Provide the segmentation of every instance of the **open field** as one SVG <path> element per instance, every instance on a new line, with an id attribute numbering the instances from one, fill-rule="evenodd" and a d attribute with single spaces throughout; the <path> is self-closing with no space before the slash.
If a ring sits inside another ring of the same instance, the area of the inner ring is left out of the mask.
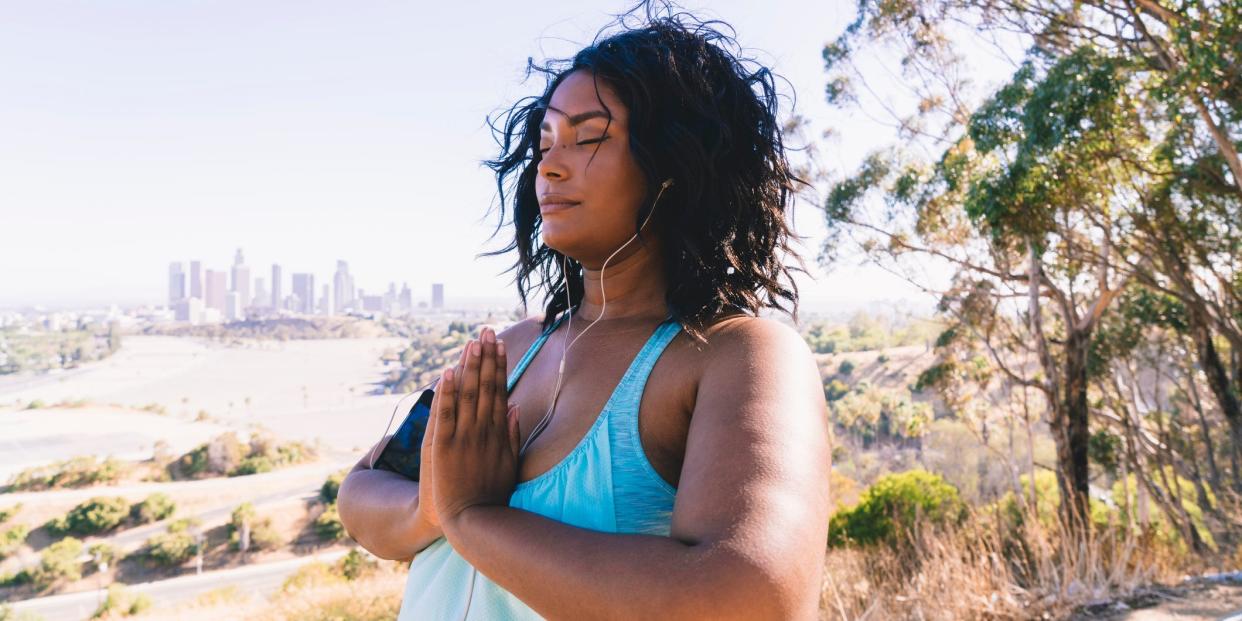
<path id="1" fill-rule="evenodd" d="M 378 438 L 398 397 L 377 391 L 384 369 L 379 357 L 385 349 L 402 344 L 398 338 L 291 341 L 250 341 L 241 347 L 226 347 L 203 340 L 156 336 L 128 336 L 122 349 L 106 360 L 71 371 L 47 376 L 14 376 L 0 381 L 0 478 L 22 467 L 84 454 L 131 456 L 150 453 L 154 441 L 163 439 L 175 449 L 193 445 L 226 427 L 242 430 L 253 424 L 263 425 L 280 438 L 307 441 L 322 440 L 327 448 L 347 451 L 372 444 Z M 36 399 L 44 404 L 84 401 L 83 407 L 22 410 Z M 139 410 L 148 405 L 158 406 L 165 414 Z M 194 421 L 204 411 L 209 425 Z"/>

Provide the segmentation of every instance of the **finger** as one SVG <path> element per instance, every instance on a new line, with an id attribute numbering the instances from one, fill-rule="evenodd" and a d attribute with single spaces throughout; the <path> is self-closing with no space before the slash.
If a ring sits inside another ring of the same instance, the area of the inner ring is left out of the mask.
<path id="1" fill-rule="evenodd" d="M 438 380 L 433 397 L 430 414 L 426 426 L 422 443 L 422 450 L 425 452 L 429 451 L 434 435 L 438 417 L 437 412 L 443 400 L 441 391 L 447 388 L 443 383 L 443 374 Z"/>
<path id="2" fill-rule="evenodd" d="M 496 345 L 496 377 L 493 404 L 493 411 L 497 428 L 504 428 L 505 418 L 508 414 L 507 369 L 507 361 L 504 342 L 497 338 Z"/>
<path id="3" fill-rule="evenodd" d="M 460 380 L 461 385 L 458 397 L 457 417 L 460 430 L 476 430 L 479 398 L 479 377 L 482 358 L 482 349 L 479 342 L 473 340 L 468 343 L 469 351 L 465 367 Z"/>
<path id="4" fill-rule="evenodd" d="M 467 356 L 469 353 L 469 341 L 462 347 L 458 361 L 454 368 L 454 372 L 456 377 L 460 378 L 464 372 L 465 364 L 467 360 Z M 461 382 L 459 380 L 457 388 L 459 390 Z"/>
<path id="5" fill-rule="evenodd" d="M 503 405 L 500 410 L 496 410 L 496 346 L 494 334 L 489 328 L 484 328 L 480 343 L 481 349 L 481 356 L 479 382 L 479 394 L 478 409 L 475 420 L 480 424 L 493 425 L 498 437 L 505 437 L 502 431 L 506 428 L 503 422 Z"/>
<path id="6" fill-rule="evenodd" d="M 442 394 L 443 398 L 438 401 L 438 411 L 433 414 L 438 419 L 436 433 L 433 444 L 438 445 L 453 437 L 456 430 L 456 386 L 459 377 L 450 369 L 444 372 L 440 384 L 446 388 Z"/>
<path id="7" fill-rule="evenodd" d="M 508 423 L 509 443 L 513 456 L 518 457 L 520 450 L 520 421 L 518 407 L 516 403 L 508 413 Z"/>

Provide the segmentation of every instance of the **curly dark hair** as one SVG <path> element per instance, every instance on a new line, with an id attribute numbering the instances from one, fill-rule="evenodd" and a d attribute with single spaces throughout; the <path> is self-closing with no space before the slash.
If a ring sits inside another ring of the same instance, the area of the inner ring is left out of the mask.
<path id="1" fill-rule="evenodd" d="M 566 307 L 565 286 L 575 308 L 584 292 L 582 265 L 567 257 L 569 273 L 560 278 L 562 254 L 539 241 L 541 218 L 535 190 L 539 152 L 539 126 L 555 88 L 575 69 L 590 70 L 597 93 L 602 79 L 629 111 L 629 146 L 649 188 L 634 225 L 637 233 L 663 179 L 674 178 L 650 224 L 663 245 L 663 269 L 669 285 L 665 298 L 671 314 L 695 341 L 706 342 L 702 332 L 718 317 L 739 313 L 757 314 L 765 306 L 797 316 L 798 292 L 790 270 L 806 272 L 804 262 L 788 244 L 794 234 L 786 219 L 786 208 L 797 197 L 795 183 L 810 187 L 790 167 L 777 114 L 778 97 L 773 72 L 751 59 L 742 57 L 734 38 L 711 27 L 720 23 L 736 36 L 732 27 L 718 20 L 702 21 L 685 12 L 674 13 L 665 1 L 661 17 L 646 0 L 616 17 L 622 31 L 605 36 L 611 25 L 598 32 L 593 43 L 568 60 L 552 60 L 541 66 L 527 59 L 526 77 L 538 71 L 548 80 L 542 95 L 525 97 L 504 112 L 500 127 L 489 115 L 487 121 L 501 150 L 498 158 L 482 162 L 496 173 L 500 218 L 494 237 L 505 225 L 506 204 L 510 202 L 515 239 L 504 248 L 478 256 L 492 256 L 518 249 L 515 278 L 524 311 L 531 286 L 545 289 L 545 330 Z M 779 255 L 783 252 L 797 259 L 798 267 L 786 266 Z M 641 24 L 626 24 L 641 8 Z"/>

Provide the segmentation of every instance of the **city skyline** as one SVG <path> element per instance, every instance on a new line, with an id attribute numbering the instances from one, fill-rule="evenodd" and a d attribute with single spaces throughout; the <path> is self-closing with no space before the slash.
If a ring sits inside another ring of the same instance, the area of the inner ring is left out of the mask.
<path id="1" fill-rule="evenodd" d="M 284 295 L 284 266 L 278 263 L 271 264 L 271 294 L 265 276 L 252 276 L 242 248 L 237 248 L 229 272 L 206 268 L 201 260 L 174 260 L 169 262 L 167 280 L 168 294 L 163 308 L 173 312 L 174 320 L 197 324 L 260 318 L 292 313 L 307 315 L 339 315 L 357 312 L 375 312 L 389 314 L 406 314 L 423 307 L 433 311 L 445 309 L 445 283 L 437 282 L 430 285 L 429 302 L 416 302 L 408 282 L 403 281 L 400 291 L 392 280 L 379 295 L 357 286 L 346 260 L 338 259 L 331 283 L 323 282 L 318 297 L 314 272 L 300 271 L 290 272 L 290 294 Z"/>
<path id="2" fill-rule="evenodd" d="M 46 306 L 159 305 L 167 295 L 162 280 L 165 257 L 187 257 L 228 271 L 235 247 L 254 248 L 250 266 L 278 264 L 312 267 L 318 282 L 330 282 L 335 258 L 347 255 L 352 269 L 381 283 L 408 281 L 413 291 L 426 292 L 433 278 L 452 284 L 454 298 L 518 299 L 510 278 L 511 256 L 476 257 L 508 243 L 508 228 L 493 238 L 495 178 L 480 162 L 497 152 L 485 119 L 543 86 L 538 74 L 523 82 L 526 59 L 565 58 L 587 43 L 621 6 L 553 2 L 534 12 L 521 5 L 495 5 L 490 19 L 452 18 L 459 8 L 385 4 L 354 7 L 285 1 L 231 6 L 138 3 L 107 8 L 75 0 L 57 5 L 21 4 L 0 25 L 0 79 L 9 86 L 0 104 L 0 198 L 8 225 L 31 234 L 0 244 L 0 264 L 23 268 L 0 270 L 0 307 Z M 746 52 L 782 76 L 782 114 L 800 113 L 833 171 L 848 171 L 869 152 L 877 124 L 863 117 L 844 118 L 825 105 L 822 53 L 823 42 L 852 18 L 852 6 L 751 3 L 721 0 L 700 13 L 729 20 Z M 844 267 L 828 276 L 814 262 L 825 236 L 822 209 L 806 201 L 789 214 L 812 277 L 797 276 L 803 300 L 812 307 L 920 297 L 919 291 L 878 268 Z M 786 14 L 796 7 L 800 17 L 821 27 L 789 30 Z M 428 59 L 455 58 L 452 71 L 428 73 Z M 840 126 L 850 130 L 820 141 L 825 129 Z"/>

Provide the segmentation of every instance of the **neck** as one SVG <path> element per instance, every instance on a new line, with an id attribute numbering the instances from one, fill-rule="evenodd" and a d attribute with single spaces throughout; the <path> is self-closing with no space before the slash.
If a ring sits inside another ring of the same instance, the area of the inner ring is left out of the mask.
<path id="1" fill-rule="evenodd" d="M 661 319 L 666 316 L 668 311 L 665 299 L 666 285 L 658 248 L 653 240 L 642 246 L 637 240 L 631 245 L 637 248 L 627 254 L 623 251 L 609 261 L 606 268 L 601 273 L 602 262 L 594 267 L 583 263 L 584 294 L 575 318 L 587 321 L 594 321 L 602 317 L 602 322 L 625 319 Z"/>

